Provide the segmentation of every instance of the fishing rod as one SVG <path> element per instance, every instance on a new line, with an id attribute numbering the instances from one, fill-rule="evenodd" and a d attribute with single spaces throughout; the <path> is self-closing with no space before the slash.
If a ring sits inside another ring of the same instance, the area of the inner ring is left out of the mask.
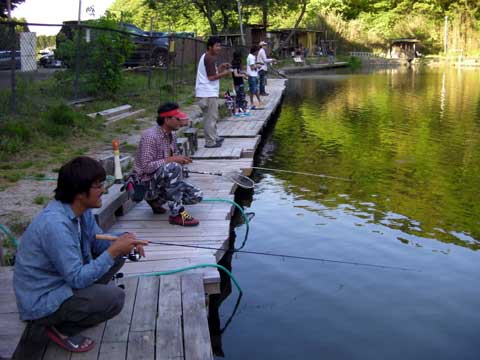
<path id="1" fill-rule="evenodd" d="M 418 270 L 409 268 L 386 265 L 366 263 L 352 261 L 338 260 L 324 258 L 305 256 L 301 256 L 266 252 L 242 250 L 226 250 L 224 249 L 211 247 L 194 245 L 190 245 L 174 243 L 159 242 L 153 241 L 136 239 L 138 240 L 147 242 L 150 244 L 181 247 L 219 251 L 224 251 L 226 252 L 231 251 L 234 253 L 240 253 L 254 255 L 258 255 L 276 257 L 287 259 L 306 260 L 341 264 L 352 265 L 376 268 L 397 270 L 406 271 L 414 271 L 421 272 Z M 104 234 L 97 234 L 95 238 L 102 240 L 115 241 L 118 237 Z M 147 262 L 157 260 L 142 260 Z"/>

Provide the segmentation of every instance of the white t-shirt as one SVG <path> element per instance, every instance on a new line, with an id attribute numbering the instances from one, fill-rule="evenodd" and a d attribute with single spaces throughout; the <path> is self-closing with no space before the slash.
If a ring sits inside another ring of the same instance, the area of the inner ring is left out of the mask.
<path id="1" fill-rule="evenodd" d="M 253 70 L 251 69 L 251 65 L 255 65 L 256 63 L 256 59 L 255 55 L 251 54 L 249 54 L 247 58 L 247 63 L 246 61 L 247 66 L 247 70 L 246 72 L 248 76 L 253 77 L 258 77 L 258 72 L 257 70 Z"/>
<path id="2" fill-rule="evenodd" d="M 267 64 L 272 62 L 273 60 L 274 59 L 267 58 L 266 53 L 264 48 L 262 46 L 259 51 L 257 57 L 257 62 L 261 64 L 262 64 L 259 70 L 262 70 L 267 71 L 268 69 Z"/>
<path id="3" fill-rule="evenodd" d="M 196 97 L 202 98 L 203 97 L 219 97 L 220 82 L 219 79 L 212 81 L 208 79 L 205 63 L 205 58 L 206 54 L 203 54 L 199 61 L 197 73 L 195 90 L 196 94 Z"/>

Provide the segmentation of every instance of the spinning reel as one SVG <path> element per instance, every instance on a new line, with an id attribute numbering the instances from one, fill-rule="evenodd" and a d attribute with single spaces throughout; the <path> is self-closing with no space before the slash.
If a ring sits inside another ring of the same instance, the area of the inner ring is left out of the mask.
<path id="1" fill-rule="evenodd" d="M 141 257 L 140 254 L 136 248 L 134 248 L 128 255 L 123 257 L 125 259 L 127 259 L 131 261 L 135 262 L 139 261 Z"/>

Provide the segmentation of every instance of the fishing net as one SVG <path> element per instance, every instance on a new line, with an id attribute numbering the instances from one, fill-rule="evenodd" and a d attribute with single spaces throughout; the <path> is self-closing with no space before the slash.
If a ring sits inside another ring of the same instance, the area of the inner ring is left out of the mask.
<path id="1" fill-rule="evenodd" d="M 254 181 L 248 177 L 244 175 L 239 172 L 233 171 L 224 173 L 218 172 L 193 171 L 184 167 L 184 176 L 187 177 L 191 173 L 209 175 L 215 176 L 219 176 L 226 180 L 234 183 L 241 187 L 246 189 L 250 189 L 254 187 Z"/>

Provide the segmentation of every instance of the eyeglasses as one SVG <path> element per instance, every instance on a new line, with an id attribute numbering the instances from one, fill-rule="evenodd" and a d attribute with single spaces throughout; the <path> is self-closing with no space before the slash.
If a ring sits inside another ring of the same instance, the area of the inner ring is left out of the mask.
<path id="1" fill-rule="evenodd" d="M 95 184 L 93 184 L 92 183 L 91 188 L 100 189 L 105 189 L 105 185 L 106 185 L 105 181 L 101 181 L 103 182 L 99 182 Z"/>

